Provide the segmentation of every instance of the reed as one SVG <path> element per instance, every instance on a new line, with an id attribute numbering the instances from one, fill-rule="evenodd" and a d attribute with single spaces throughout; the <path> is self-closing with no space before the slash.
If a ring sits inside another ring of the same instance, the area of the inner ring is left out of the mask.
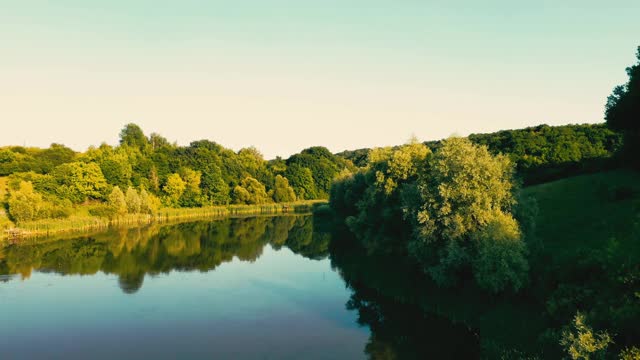
<path id="1" fill-rule="evenodd" d="M 276 203 L 272 204 L 215 206 L 196 208 L 163 208 L 153 215 L 145 214 L 129 214 L 111 219 L 88 215 L 87 211 L 79 210 L 77 214 L 63 219 L 45 219 L 20 223 L 17 227 L 12 227 L 0 233 L 0 240 L 22 239 L 40 237 L 69 232 L 82 233 L 114 227 L 144 225 L 154 223 L 164 223 L 178 220 L 201 219 L 219 219 L 234 216 L 241 216 L 295 213 L 310 213 L 316 207 L 327 202 L 315 200 L 313 201 L 302 201 L 290 203 Z"/>

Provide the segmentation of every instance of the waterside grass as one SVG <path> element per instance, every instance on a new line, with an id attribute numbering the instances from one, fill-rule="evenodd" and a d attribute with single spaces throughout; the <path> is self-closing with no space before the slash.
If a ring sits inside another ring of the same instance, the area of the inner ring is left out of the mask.
<path id="1" fill-rule="evenodd" d="M 212 219 L 219 219 L 236 216 L 269 215 L 292 213 L 292 214 L 309 213 L 316 207 L 326 203 L 326 201 L 318 200 L 287 203 L 276 203 L 272 204 L 213 206 L 196 208 L 163 208 L 153 215 L 145 214 L 129 214 L 111 219 L 103 217 L 89 215 L 87 211 L 79 211 L 70 217 L 61 219 L 45 219 L 20 223 L 16 226 L 3 230 L 0 234 L 0 242 L 13 242 L 28 238 L 42 237 L 62 233 L 82 233 L 114 227 L 149 224 L 154 223 L 164 223 L 185 220 Z"/>

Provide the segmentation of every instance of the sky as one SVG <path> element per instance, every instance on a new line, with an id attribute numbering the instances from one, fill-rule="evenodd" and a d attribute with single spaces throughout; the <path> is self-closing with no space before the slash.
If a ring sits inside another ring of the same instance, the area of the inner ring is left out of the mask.
<path id="1" fill-rule="evenodd" d="M 626 82 L 625 68 L 635 62 L 635 52 L 640 43 L 640 1 L 551 1 L 305 0 L 103 0 L 24 0 L 0 2 L 0 145 L 47 146 L 55 141 L 80 151 L 103 142 L 116 145 L 121 127 L 133 121 L 147 133 L 156 132 L 183 146 L 194 140 L 209 139 L 235 150 L 255 145 L 267 158 L 286 157 L 309 146 L 322 145 L 333 151 L 405 143 L 412 135 L 424 140 L 545 124 L 602 123 L 604 103 L 614 86 Z"/>

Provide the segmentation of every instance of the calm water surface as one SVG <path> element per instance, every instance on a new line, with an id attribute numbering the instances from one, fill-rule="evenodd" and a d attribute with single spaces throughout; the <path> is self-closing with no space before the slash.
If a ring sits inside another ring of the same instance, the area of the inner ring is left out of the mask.
<path id="1" fill-rule="evenodd" d="M 36 243 L 9 246 L 0 250 L 0 359 L 42 358 L 51 359 L 110 358 L 183 358 L 284 359 L 364 359 L 371 329 L 358 323 L 358 311 L 347 307 L 352 292 L 328 259 L 329 234 L 314 231 L 313 218 L 306 216 L 235 219 L 113 231 L 77 238 L 40 240 Z"/>

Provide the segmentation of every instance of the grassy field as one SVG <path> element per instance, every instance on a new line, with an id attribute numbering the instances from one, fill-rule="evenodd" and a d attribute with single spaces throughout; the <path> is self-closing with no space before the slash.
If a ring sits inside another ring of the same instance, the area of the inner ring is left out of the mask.
<path id="1" fill-rule="evenodd" d="M 549 183 L 530 187 L 524 190 L 525 194 L 535 198 L 538 206 L 535 235 L 541 244 L 540 250 L 530 255 L 530 274 L 531 286 L 527 291 L 543 305 L 548 326 L 556 331 L 569 322 L 577 311 L 587 314 L 590 324 L 597 330 L 607 331 L 614 336 L 614 343 L 609 347 L 608 354 L 617 354 L 628 346 L 637 345 L 640 329 L 637 325 L 640 320 L 640 309 L 637 304 L 640 297 L 640 173 L 620 170 L 564 179 Z M 552 343 L 550 352 L 557 343 Z"/>
<path id="2" fill-rule="evenodd" d="M 640 256 L 639 248 L 640 238 L 640 173 L 625 171 L 613 171 L 564 179 L 524 189 L 524 195 L 535 197 L 539 209 L 536 219 L 536 236 L 542 243 L 544 253 L 548 254 L 558 263 L 571 263 L 591 250 L 608 250 L 610 255 L 623 256 Z"/>

